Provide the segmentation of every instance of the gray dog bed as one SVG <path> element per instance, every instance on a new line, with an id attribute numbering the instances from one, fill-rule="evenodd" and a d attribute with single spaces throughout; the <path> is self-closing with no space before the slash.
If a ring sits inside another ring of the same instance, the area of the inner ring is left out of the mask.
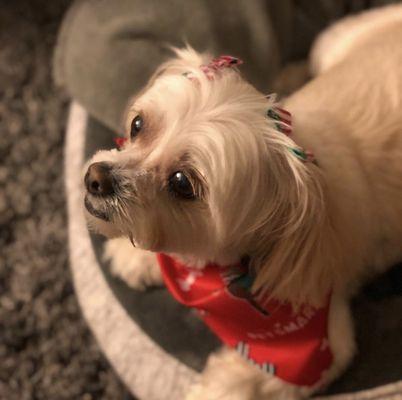
<path id="1" fill-rule="evenodd" d="M 192 312 L 176 303 L 164 289 L 155 289 L 145 292 L 138 292 L 129 288 L 121 281 L 110 275 L 108 267 L 102 260 L 102 238 L 88 233 L 83 213 L 82 166 L 86 159 L 98 149 L 112 147 L 114 133 L 90 118 L 80 105 L 73 103 L 70 110 L 66 146 L 66 185 L 68 200 L 70 249 L 71 265 L 76 291 L 85 316 L 102 349 L 119 375 L 133 394 L 143 400 L 162 400 L 181 399 L 202 368 L 209 353 L 220 346 L 218 341 Z M 353 304 L 353 311 L 356 321 L 359 352 L 353 364 L 346 374 L 321 395 L 320 399 L 402 399 L 402 268 L 398 266 L 364 289 Z"/>

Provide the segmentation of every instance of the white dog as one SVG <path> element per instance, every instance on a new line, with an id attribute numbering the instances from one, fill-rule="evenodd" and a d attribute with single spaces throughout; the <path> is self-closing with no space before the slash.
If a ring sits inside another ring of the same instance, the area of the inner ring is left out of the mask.
<path id="1" fill-rule="evenodd" d="M 110 238 L 105 250 L 113 270 L 136 289 L 162 283 L 161 272 L 154 253 L 170 254 L 171 259 L 201 271 L 188 276 L 185 284 L 192 286 L 206 265 L 237 265 L 247 255 L 249 268 L 255 273 L 250 296 L 257 302 L 264 298 L 292 305 L 296 315 L 308 304 L 318 311 L 328 306 L 327 335 L 332 360 L 318 380 L 306 385 L 265 372 L 245 360 L 234 350 L 229 348 L 211 357 L 200 381 L 189 395 L 188 399 L 297 399 L 306 397 L 329 383 L 343 371 L 353 357 L 355 345 L 347 299 L 365 279 L 402 259 L 402 6 L 395 5 L 343 20 L 323 34 L 314 47 L 312 62 L 317 77 L 280 105 L 293 115 L 293 133 L 289 136 L 290 120 L 278 117 L 276 105 L 241 78 L 237 69 L 226 64 L 222 67 L 190 49 L 177 51 L 177 57 L 161 66 L 148 85 L 131 103 L 127 115 L 127 140 L 121 150 L 100 151 L 91 159 L 86 178 L 87 193 L 85 202 L 90 225 Z M 314 163 L 303 149 L 311 150 L 316 157 Z"/>

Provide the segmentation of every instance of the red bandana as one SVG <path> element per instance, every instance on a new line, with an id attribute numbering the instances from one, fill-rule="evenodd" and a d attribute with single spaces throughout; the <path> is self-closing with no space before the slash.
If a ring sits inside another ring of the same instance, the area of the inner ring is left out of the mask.
<path id="1" fill-rule="evenodd" d="M 262 370 L 274 374 L 282 380 L 301 386 L 311 386 L 317 383 L 332 363 L 332 354 L 328 344 L 327 331 L 329 307 L 329 299 L 325 307 L 318 309 L 303 305 L 296 314 L 290 305 L 270 300 L 263 307 L 251 296 L 250 289 L 253 279 L 248 272 L 248 268 L 242 265 L 226 267 L 210 264 L 201 270 L 187 267 L 165 254 L 158 254 L 158 259 L 167 288 L 178 301 L 187 306 L 196 308 L 207 325 L 226 345 L 235 348 L 247 359 Z"/>

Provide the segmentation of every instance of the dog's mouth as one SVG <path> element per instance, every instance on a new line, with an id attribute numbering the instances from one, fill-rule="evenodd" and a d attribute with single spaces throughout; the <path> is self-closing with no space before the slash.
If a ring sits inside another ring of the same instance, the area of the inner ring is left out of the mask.
<path id="1" fill-rule="evenodd" d="M 88 193 L 85 197 L 84 202 L 84 204 L 88 212 L 93 216 L 102 220 L 106 221 L 110 221 L 110 217 L 108 213 L 95 207 L 92 203 L 89 198 L 89 197 Z"/>

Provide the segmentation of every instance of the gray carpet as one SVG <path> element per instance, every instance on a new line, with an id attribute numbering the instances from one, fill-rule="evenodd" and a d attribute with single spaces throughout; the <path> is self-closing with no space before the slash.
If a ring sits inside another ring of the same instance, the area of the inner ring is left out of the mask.
<path id="1" fill-rule="evenodd" d="M 68 263 L 65 207 L 62 164 L 66 101 L 52 86 L 50 63 L 56 34 L 62 15 L 69 4 L 68 0 L 1 1 L 0 6 L 0 399 L 11 400 L 42 399 L 122 399 L 124 389 L 100 352 L 82 317 L 73 291 Z"/>

